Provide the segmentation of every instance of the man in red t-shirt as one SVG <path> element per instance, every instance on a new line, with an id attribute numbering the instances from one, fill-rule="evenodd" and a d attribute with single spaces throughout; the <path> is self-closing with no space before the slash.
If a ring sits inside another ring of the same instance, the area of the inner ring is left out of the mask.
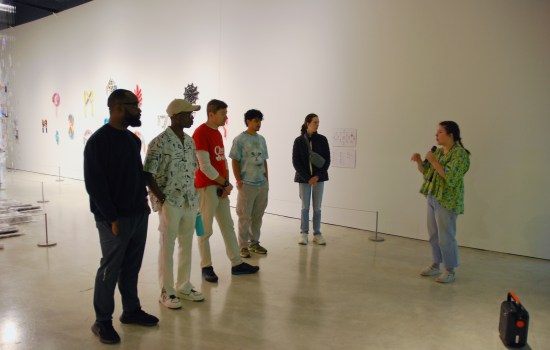
<path id="1" fill-rule="evenodd" d="M 199 169 L 196 173 L 195 180 L 196 186 L 200 193 L 199 209 L 201 214 L 205 234 L 198 238 L 201 258 L 202 276 L 209 282 L 217 282 L 218 278 L 213 269 L 210 248 L 209 239 L 213 232 L 213 220 L 215 216 L 223 236 L 227 253 L 232 265 L 232 275 L 256 273 L 260 268 L 243 262 L 239 254 L 239 248 L 231 215 L 228 196 L 233 188 L 229 181 L 229 175 L 222 135 L 217 129 L 224 125 L 227 119 L 227 104 L 221 101 L 213 99 L 207 105 L 208 121 L 196 129 L 193 136 L 196 146 Z"/>

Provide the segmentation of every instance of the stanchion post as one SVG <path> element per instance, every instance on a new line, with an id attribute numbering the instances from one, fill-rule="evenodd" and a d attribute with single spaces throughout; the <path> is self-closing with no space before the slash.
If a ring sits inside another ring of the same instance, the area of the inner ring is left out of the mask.
<path id="1" fill-rule="evenodd" d="M 369 236 L 369 240 L 373 241 L 378 242 L 384 241 L 384 238 L 380 237 L 378 237 L 378 210 L 376 213 L 376 228 L 375 235 L 374 235 L 370 237 Z"/>
<path id="2" fill-rule="evenodd" d="M 39 203 L 48 203 L 49 201 L 44 199 L 44 193 L 43 186 L 43 182 L 41 183 L 42 185 L 42 200 L 40 201 L 36 201 Z"/>
<path id="3" fill-rule="evenodd" d="M 60 174 L 60 167 L 58 168 L 59 170 L 59 176 L 58 180 L 55 181 L 60 182 L 65 181 L 61 179 Z"/>
<path id="4" fill-rule="evenodd" d="M 54 246 L 58 243 L 54 242 L 50 242 L 49 240 L 48 233 L 47 214 L 46 212 L 44 215 L 45 219 L 45 223 L 46 241 L 44 242 L 39 242 L 37 245 L 40 247 L 47 247 Z"/>

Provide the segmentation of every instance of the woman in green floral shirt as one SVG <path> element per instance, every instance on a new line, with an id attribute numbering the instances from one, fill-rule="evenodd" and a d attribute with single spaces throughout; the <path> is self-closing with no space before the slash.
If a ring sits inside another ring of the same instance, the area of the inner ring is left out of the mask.
<path id="1" fill-rule="evenodd" d="M 436 135 L 437 144 L 444 147 L 437 149 L 434 153 L 428 152 L 426 156 L 426 162 L 422 162 L 420 154 L 415 153 L 411 160 L 417 163 L 419 171 L 423 174 L 424 180 L 420 192 L 427 197 L 428 205 L 428 231 L 432 254 L 432 264 L 421 272 L 422 276 L 440 275 L 435 281 L 445 283 L 453 282 L 455 278 L 455 268 L 459 266 L 458 255 L 458 247 L 456 239 L 456 221 L 459 214 L 464 214 L 464 185 L 463 178 L 470 166 L 469 151 L 463 147 L 460 135 L 460 130 L 457 124 L 451 121 L 446 121 L 439 124 Z M 442 262 L 445 270 L 442 275 L 439 266 Z"/>

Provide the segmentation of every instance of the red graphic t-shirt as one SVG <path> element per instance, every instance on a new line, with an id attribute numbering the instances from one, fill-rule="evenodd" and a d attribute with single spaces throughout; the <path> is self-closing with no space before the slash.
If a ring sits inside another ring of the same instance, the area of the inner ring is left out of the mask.
<path id="1" fill-rule="evenodd" d="M 217 129 L 213 129 L 205 124 L 201 124 L 195 131 L 193 135 L 197 151 L 207 151 L 210 157 L 210 161 L 212 165 L 221 176 L 225 178 L 227 173 L 223 139 L 221 134 Z M 195 182 L 197 188 L 202 188 L 213 185 L 220 186 L 218 182 L 211 180 L 199 169 L 195 174 Z"/>

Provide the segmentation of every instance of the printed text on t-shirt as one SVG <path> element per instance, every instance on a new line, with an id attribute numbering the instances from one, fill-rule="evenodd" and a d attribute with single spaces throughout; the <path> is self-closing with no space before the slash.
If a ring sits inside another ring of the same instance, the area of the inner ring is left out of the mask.
<path id="1" fill-rule="evenodd" d="M 216 146 L 214 151 L 216 155 L 216 161 L 221 161 L 226 159 L 224 153 L 224 148 L 220 147 L 221 146 Z"/>

